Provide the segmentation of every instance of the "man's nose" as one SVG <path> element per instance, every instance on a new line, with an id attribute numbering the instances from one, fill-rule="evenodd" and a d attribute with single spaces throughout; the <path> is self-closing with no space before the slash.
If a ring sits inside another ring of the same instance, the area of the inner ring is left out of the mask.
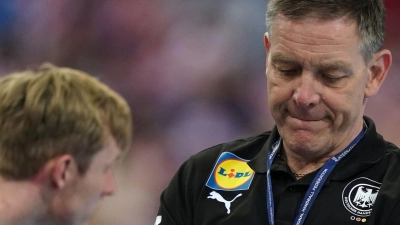
<path id="1" fill-rule="evenodd" d="M 296 83 L 294 84 L 296 85 L 293 97 L 294 100 L 299 107 L 306 108 L 312 107 L 318 104 L 321 98 L 320 95 L 320 87 L 321 89 L 319 82 L 315 79 L 313 75 L 309 73 L 303 73 L 298 79 Z"/>

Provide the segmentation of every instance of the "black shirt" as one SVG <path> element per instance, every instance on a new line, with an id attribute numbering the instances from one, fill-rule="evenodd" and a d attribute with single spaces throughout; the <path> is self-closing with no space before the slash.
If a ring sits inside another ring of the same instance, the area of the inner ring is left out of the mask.
<path id="1" fill-rule="evenodd" d="M 237 224 L 256 225 L 268 225 L 266 202 L 266 157 L 272 145 L 280 137 L 275 127 L 273 130 L 251 138 L 218 145 L 203 151 L 193 156 L 183 164 L 161 196 L 161 203 L 158 214 L 161 218 L 160 225 L 233 225 Z M 391 225 L 400 224 L 400 150 L 393 144 L 385 141 L 376 131 L 375 125 L 371 119 L 364 117 L 368 127 L 366 134 L 350 153 L 340 161 L 326 180 L 305 221 L 304 225 L 344 225 L 359 224 L 376 225 L 380 224 Z M 296 180 L 293 174 L 283 160 L 278 155 L 271 166 L 271 171 L 275 208 L 275 225 L 292 225 L 305 194 L 317 171 L 307 175 L 300 180 Z"/>

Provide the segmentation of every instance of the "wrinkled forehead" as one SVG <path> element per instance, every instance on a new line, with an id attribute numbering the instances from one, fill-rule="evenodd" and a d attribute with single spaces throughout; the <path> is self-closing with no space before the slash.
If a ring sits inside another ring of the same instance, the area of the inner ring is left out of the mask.
<path id="1" fill-rule="evenodd" d="M 272 24 L 272 29 L 282 31 L 280 30 L 285 30 L 283 29 L 297 31 L 294 29 L 305 30 L 309 30 L 310 32 L 314 32 L 316 28 L 323 28 L 327 31 L 323 33 L 320 32 L 320 36 L 328 35 L 335 32 L 340 26 L 340 28 L 344 26 L 351 28 L 354 32 L 351 33 L 358 35 L 357 24 L 356 20 L 352 20 L 345 16 L 341 17 L 329 18 L 329 19 L 316 16 L 310 16 L 298 18 L 292 18 L 281 14 L 277 15 Z M 269 32 L 270 34 L 274 32 Z"/>
<path id="2" fill-rule="evenodd" d="M 358 23 L 356 19 L 351 17 L 347 14 L 339 15 L 334 15 L 330 16 L 322 14 L 320 13 L 322 12 L 308 12 L 307 14 L 295 15 L 286 15 L 282 13 L 277 14 L 273 19 L 271 22 L 271 26 L 270 29 L 274 29 L 273 28 L 275 24 L 283 21 L 290 22 L 296 22 L 308 20 L 312 19 L 324 23 L 331 21 L 340 21 L 340 22 L 348 25 L 352 25 L 353 24 L 358 25 Z"/>
<path id="3" fill-rule="evenodd" d="M 358 27 L 356 21 L 348 19 L 347 17 L 340 17 L 333 19 L 328 19 L 309 16 L 311 17 L 298 18 L 294 19 L 280 14 L 275 19 L 270 32 L 268 32 L 268 36 L 272 45 L 274 43 L 276 38 L 282 38 L 282 35 L 299 34 L 295 36 L 289 37 L 297 41 L 305 40 L 309 46 L 331 44 L 334 42 L 340 42 L 344 39 L 352 40 L 352 45 L 360 46 L 359 47 L 361 51 L 362 39 L 358 31 Z M 307 38 L 307 36 L 312 38 Z"/>
<path id="4" fill-rule="evenodd" d="M 362 62 L 361 46 L 361 42 L 357 33 L 357 27 L 355 23 L 349 24 L 345 21 L 341 19 L 329 20 L 323 20 L 315 18 L 307 18 L 300 20 L 292 20 L 282 16 L 279 16 L 273 26 L 276 31 L 268 35 L 269 40 L 268 56 L 281 62 L 293 61 L 294 56 L 306 59 L 319 64 L 323 62 L 328 63 L 330 68 L 337 67 L 343 68 L 342 61 L 339 67 L 338 57 L 343 60 L 360 59 Z M 288 59 L 289 56 L 293 58 Z"/>

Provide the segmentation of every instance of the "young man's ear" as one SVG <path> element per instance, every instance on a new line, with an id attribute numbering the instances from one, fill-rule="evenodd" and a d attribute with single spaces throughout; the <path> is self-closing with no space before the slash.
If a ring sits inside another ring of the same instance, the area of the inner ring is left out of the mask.
<path id="1" fill-rule="evenodd" d="M 375 53 L 368 66 L 369 71 L 368 72 L 368 79 L 365 91 L 365 98 L 368 98 L 373 96 L 377 93 L 385 78 L 392 62 L 392 56 L 390 51 L 386 49 L 384 49 L 380 51 L 376 53 Z"/>
<path id="2" fill-rule="evenodd" d="M 49 163 L 50 163 L 52 168 L 50 171 L 50 176 L 51 182 L 56 189 L 61 189 L 71 180 L 78 174 L 78 171 L 77 166 L 74 159 L 71 155 L 66 154 L 55 158 L 48 162 Z"/>

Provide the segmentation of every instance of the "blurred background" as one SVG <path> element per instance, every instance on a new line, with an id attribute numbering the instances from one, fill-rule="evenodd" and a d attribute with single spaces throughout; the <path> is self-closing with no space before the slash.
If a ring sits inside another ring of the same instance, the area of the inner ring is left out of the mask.
<path id="1" fill-rule="evenodd" d="M 134 132 L 132 150 L 118 167 L 116 172 L 119 189 L 114 197 L 106 199 L 90 225 L 138 225 L 153 224 L 156 217 L 160 194 L 182 162 L 195 153 L 216 144 L 254 135 L 272 128 L 274 123 L 268 111 L 266 97 L 265 54 L 263 46 L 264 20 L 267 0 L 185 0 L 0 0 L 0 76 L 16 70 L 32 68 L 45 61 L 61 66 L 73 67 L 94 75 L 125 97 L 132 108 Z M 379 132 L 388 140 L 400 146 L 400 26 L 400 2 L 396 0 L 385 0 L 387 8 L 387 36 L 385 46 L 393 52 L 393 65 L 386 80 L 377 96 L 369 100 L 366 114 L 375 120 Z"/>

